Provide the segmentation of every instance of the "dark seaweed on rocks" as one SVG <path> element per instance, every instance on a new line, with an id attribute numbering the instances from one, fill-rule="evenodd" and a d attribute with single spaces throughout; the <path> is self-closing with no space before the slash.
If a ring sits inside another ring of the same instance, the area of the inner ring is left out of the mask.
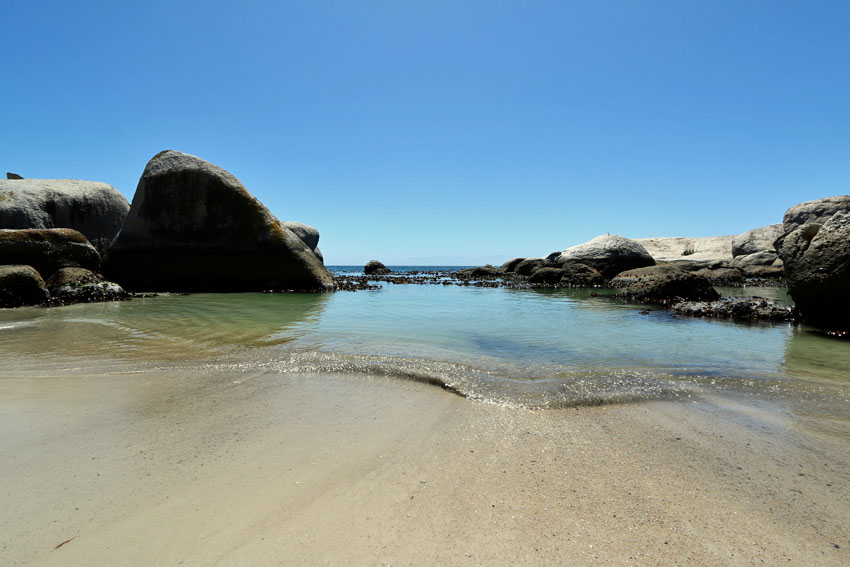
<path id="1" fill-rule="evenodd" d="M 759 297 L 750 298 L 725 298 L 714 301 L 686 301 L 675 304 L 670 308 L 674 313 L 687 316 L 730 319 L 741 321 L 765 321 L 770 322 L 795 321 L 795 316 L 790 306 L 784 305 Z"/>

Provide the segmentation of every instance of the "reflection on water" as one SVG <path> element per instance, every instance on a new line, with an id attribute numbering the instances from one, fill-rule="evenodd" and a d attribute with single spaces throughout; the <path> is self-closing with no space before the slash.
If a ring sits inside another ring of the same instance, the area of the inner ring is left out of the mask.
<path id="1" fill-rule="evenodd" d="M 247 294 L 232 294 L 166 295 L 123 302 L 82 304 L 59 308 L 26 308 L 0 311 L 0 338 L 4 347 L 1 355 L 132 356 L 152 359 L 208 356 L 212 352 L 225 352 L 235 349 L 291 341 L 298 333 L 297 326 L 315 321 L 330 298 L 325 294 Z"/>

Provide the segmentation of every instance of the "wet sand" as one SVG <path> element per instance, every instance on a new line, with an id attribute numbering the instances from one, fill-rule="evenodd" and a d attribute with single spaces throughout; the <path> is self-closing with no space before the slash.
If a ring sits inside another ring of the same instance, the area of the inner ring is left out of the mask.
<path id="1" fill-rule="evenodd" d="M 96 369 L 67 370 L 48 378 L 22 370 L 0 379 L 0 497 L 0 563 L 7 565 L 657 565 L 850 565 L 850 471 L 847 444 L 787 422 L 772 408 L 712 399 L 697 403 L 655 402 L 546 411 L 508 408 L 467 400 L 434 387 L 390 378 L 157 368 L 104 363 Z"/>

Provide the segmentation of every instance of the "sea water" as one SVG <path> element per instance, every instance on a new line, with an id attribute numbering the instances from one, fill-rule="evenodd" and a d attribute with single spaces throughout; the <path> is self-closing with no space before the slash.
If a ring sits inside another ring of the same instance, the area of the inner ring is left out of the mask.
<path id="1" fill-rule="evenodd" d="M 430 383 L 477 401 L 549 409 L 604 403 L 633 403 L 660 399 L 687 402 L 713 397 L 744 398 L 820 422 L 822 428 L 847 437 L 850 427 L 850 342 L 824 336 L 813 329 L 788 323 L 744 324 L 722 320 L 679 317 L 663 309 L 625 302 L 600 289 L 517 289 L 383 283 L 378 290 L 324 294 L 258 293 L 167 295 L 121 302 L 76 305 L 59 308 L 0 309 L 0 375 L 34 378 L 72 372 L 75 367 L 194 366 L 200 372 L 226 369 L 237 372 L 307 373 L 320 381 L 323 373 L 349 374 L 354 377 L 377 374 Z M 720 289 L 723 295 L 756 295 L 790 302 L 783 289 L 769 288 Z M 354 267 L 342 267 L 336 272 L 357 271 Z"/>

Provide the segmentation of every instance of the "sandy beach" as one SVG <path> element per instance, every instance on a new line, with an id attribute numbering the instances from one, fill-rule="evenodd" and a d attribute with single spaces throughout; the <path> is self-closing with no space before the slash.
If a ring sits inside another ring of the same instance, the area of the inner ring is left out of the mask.
<path id="1" fill-rule="evenodd" d="M 0 381 L 2 493 L 0 551 L 4 565 L 712 565 L 847 565 L 850 559 L 847 445 L 780 421 L 781 412 L 736 407 L 724 401 L 660 402 L 553 410 L 527 410 L 471 401 L 432 386 L 380 377 L 217 371 L 104 363 L 53 377 L 32 376 L 23 368 Z"/>

